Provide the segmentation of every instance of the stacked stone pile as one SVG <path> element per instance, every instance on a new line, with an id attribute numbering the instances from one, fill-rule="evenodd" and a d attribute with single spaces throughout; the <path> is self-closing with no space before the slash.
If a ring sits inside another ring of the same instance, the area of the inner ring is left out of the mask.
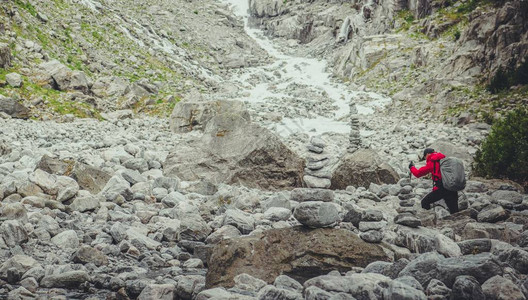
<path id="1" fill-rule="evenodd" d="M 341 219 L 339 214 L 341 210 L 341 206 L 333 202 L 334 198 L 334 194 L 333 190 L 321 189 L 298 188 L 291 191 L 291 200 L 299 202 L 294 211 L 293 216 L 303 225 L 313 228 L 331 227 L 336 225 Z"/>
<path id="2" fill-rule="evenodd" d="M 327 167 L 329 163 L 330 159 L 327 155 L 323 153 L 326 145 L 325 141 L 321 138 L 315 136 L 311 138 L 307 148 L 310 154 L 307 159 L 307 162 L 305 170 L 305 174 L 303 178 L 305 185 L 309 188 L 329 188 L 331 184 L 331 173 Z"/>
<path id="3" fill-rule="evenodd" d="M 355 104 L 354 103 L 350 103 L 350 125 L 351 131 L 350 129 L 349 143 L 350 143 L 347 149 L 348 153 L 353 153 L 359 149 L 361 148 L 361 142 L 359 122 L 358 112 Z"/>
<path id="4" fill-rule="evenodd" d="M 359 222 L 359 229 L 361 233 L 359 235 L 364 241 L 372 243 L 380 243 L 383 238 L 383 228 L 387 227 L 387 222 L 383 220 L 383 215 L 381 211 L 370 209 L 368 209 L 362 212 L 361 222 Z"/>
<path id="5" fill-rule="evenodd" d="M 421 221 L 416 215 L 416 210 L 415 205 L 416 200 L 411 183 L 410 179 L 406 178 L 400 180 L 399 184 L 401 188 L 398 195 L 400 207 L 397 210 L 399 214 L 394 218 L 394 223 L 401 225 L 410 227 L 415 228 L 422 225 Z"/>

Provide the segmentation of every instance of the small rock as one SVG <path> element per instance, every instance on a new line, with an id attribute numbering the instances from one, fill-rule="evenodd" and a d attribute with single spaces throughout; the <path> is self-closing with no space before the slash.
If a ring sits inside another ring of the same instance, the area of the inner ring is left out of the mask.
<path id="1" fill-rule="evenodd" d="M 383 233 L 379 231 L 371 230 L 372 231 L 362 232 L 359 234 L 360 238 L 367 242 L 372 243 L 379 243 L 382 241 L 383 237 Z"/>
<path id="2" fill-rule="evenodd" d="M 78 248 L 79 246 L 79 240 L 77 235 L 75 231 L 73 230 L 67 230 L 58 234 L 51 239 L 52 243 L 56 245 L 61 248 Z"/>
<path id="3" fill-rule="evenodd" d="M 397 224 L 406 226 L 414 228 L 416 228 L 422 225 L 421 220 L 414 216 L 415 215 L 407 214 L 399 214 L 394 218 L 394 222 Z"/>
<path id="4" fill-rule="evenodd" d="M 100 251 L 89 246 L 82 246 L 73 256 L 73 261 L 77 263 L 85 264 L 89 263 L 93 263 L 97 266 L 100 266 L 108 264 L 108 260 L 106 256 Z"/>
<path id="5" fill-rule="evenodd" d="M 5 76 L 5 78 L 7 83 L 11 86 L 17 88 L 21 87 L 23 82 L 22 77 L 20 74 L 16 73 L 10 73 Z"/>

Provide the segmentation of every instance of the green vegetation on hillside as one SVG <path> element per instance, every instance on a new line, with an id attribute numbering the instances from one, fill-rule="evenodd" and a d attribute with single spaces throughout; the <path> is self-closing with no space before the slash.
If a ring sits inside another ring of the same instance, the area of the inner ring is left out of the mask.
<path id="1" fill-rule="evenodd" d="M 528 109 L 525 107 L 510 112 L 504 119 L 497 122 L 492 126 L 491 132 L 487 138 L 483 143 L 481 148 L 476 154 L 474 165 L 474 171 L 476 175 L 481 176 L 495 178 L 507 178 L 520 183 L 526 188 L 528 187 Z"/>

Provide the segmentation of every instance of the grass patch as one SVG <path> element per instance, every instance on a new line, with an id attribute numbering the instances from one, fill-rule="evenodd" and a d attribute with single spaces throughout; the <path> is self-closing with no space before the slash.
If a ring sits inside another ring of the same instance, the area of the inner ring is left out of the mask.
<path id="1" fill-rule="evenodd" d="M 14 2 L 18 7 L 23 9 L 29 12 L 32 16 L 36 17 L 38 12 L 37 11 L 35 7 L 30 3 L 26 1 L 20 0 L 14 0 Z"/>

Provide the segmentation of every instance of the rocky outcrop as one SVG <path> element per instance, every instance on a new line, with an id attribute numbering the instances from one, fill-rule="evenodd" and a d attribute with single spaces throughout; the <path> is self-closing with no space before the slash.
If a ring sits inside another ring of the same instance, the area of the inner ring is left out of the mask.
<path id="1" fill-rule="evenodd" d="M 48 82 L 49 86 L 61 91 L 67 91 L 78 90 L 87 93 L 90 85 L 89 80 L 84 72 L 71 70 L 66 66 L 56 60 L 51 61 L 40 64 L 35 75 L 37 82 Z"/>
<path id="2" fill-rule="evenodd" d="M 164 166 L 166 176 L 176 176 L 184 180 L 191 181 L 203 179 L 216 183 L 232 183 L 267 189 L 278 189 L 300 187 L 302 183 L 302 178 L 304 167 L 304 161 L 284 145 L 279 138 L 266 129 L 248 121 L 238 114 L 222 114 L 215 117 L 208 123 L 202 138 L 183 145 L 178 145 L 168 156 Z"/>
<path id="3" fill-rule="evenodd" d="M 490 78 L 499 67 L 507 68 L 514 68 L 519 66 L 528 55 L 528 4 L 524 1 L 517 0 L 515 1 L 506 1 L 502 7 L 485 11 L 474 11 L 470 16 L 470 22 L 465 31 L 461 34 L 460 39 L 455 52 L 451 59 L 448 63 L 445 72 L 448 74 L 452 72 L 477 76 L 484 72 L 490 74 Z"/>
<path id="4" fill-rule="evenodd" d="M 0 95 L 0 112 L 6 113 L 8 115 L 14 118 L 23 119 L 28 119 L 30 115 L 29 116 L 30 113 L 29 109 L 17 100 L 7 97 Z"/>
<path id="5" fill-rule="evenodd" d="M 234 277 L 239 274 L 246 273 L 270 283 L 280 274 L 285 274 L 303 282 L 307 279 L 327 273 L 333 270 L 347 271 L 355 267 L 363 267 L 374 261 L 389 261 L 381 247 L 364 242 L 356 235 L 347 230 L 333 229 L 318 229 L 312 230 L 299 227 L 292 228 L 271 230 L 256 235 L 224 241 L 215 246 L 209 262 L 206 285 L 209 287 L 234 285 Z"/>
<path id="6" fill-rule="evenodd" d="M 203 99 L 189 100 L 184 100 L 177 103 L 170 117 L 170 124 L 171 130 L 178 133 L 187 132 L 197 129 L 203 130 L 211 119 L 218 114 L 229 113 L 238 114 L 248 121 L 250 120 L 249 113 L 243 103 L 239 101 L 230 101 L 226 100 L 212 101 L 206 101 Z"/>
<path id="7" fill-rule="evenodd" d="M 350 154 L 346 154 L 342 159 L 332 175 L 331 184 L 331 189 L 346 189 L 347 186 L 357 186 L 369 187 L 370 183 L 381 184 L 391 184 L 396 183 L 399 179 L 398 174 L 388 164 L 383 162 L 377 153 L 368 149 L 362 149 Z"/>

